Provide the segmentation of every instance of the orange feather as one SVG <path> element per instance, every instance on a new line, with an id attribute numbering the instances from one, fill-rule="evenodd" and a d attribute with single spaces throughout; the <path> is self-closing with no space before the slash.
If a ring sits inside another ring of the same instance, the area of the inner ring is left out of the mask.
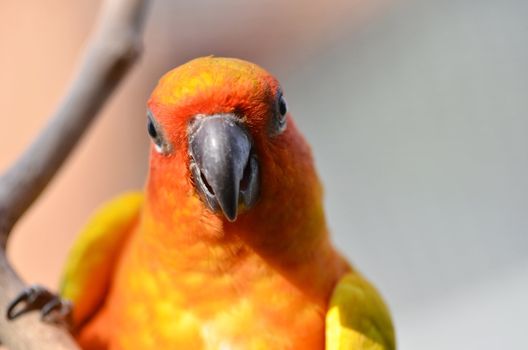
<path id="1" fill-rule="evenodd" d="M 194 60 L 165 74 L 147 104 L 172 146 L 170 154 L 161 154 L 152 149 L 144 202 L 138 222 L 132 230 L 120 256 L 108 294 L 102 307 L 80 330 L 78 336 L 84 348 L 139 349 L 239 349 L 320 349 L 324 348 L 325 318 L 329 299 L 336 282 L 351 268 L 332 247 L 328 237 L 322 202 L 322 190 L 314 167 L 310 149 L 288 114 L 287 129 L 280 135 L 270 136 L 268 131 L 271 110 L 280 85 L 274 78 L 254 64 L 234 59 L 206 57 Z M 255 207 L 240 214 L 236 222 L 229 222 L 222 216 L 209 210 L 196 194 L 189 168 L 187 132 L 189 120 L 196 114 L 234 113 L 241 118 L 251 134 L 260 164 L 260 195 Z"/>

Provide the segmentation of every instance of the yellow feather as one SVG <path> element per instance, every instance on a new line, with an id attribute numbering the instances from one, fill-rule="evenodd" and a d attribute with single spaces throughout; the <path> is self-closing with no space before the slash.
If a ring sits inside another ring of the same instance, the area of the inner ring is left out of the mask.
<path id="1" fill-rule="evenodd" d="M 143 193 L 127 193 L 113 200 L 99 208 L 78 237 L 68 257 L 63 274 L 60 291 L 60 295 L 64 298 L 72 301 L 74 305 L 73 321 L 77 326 L 97 310 L 104 298 L 108 287 L 116 260 L 125 242 L 137 219 L 143 200 Z"/>
<path id="2" fill-rule="evenodd" d="M 326 350 L 395 350 L 395 339 L 393 327 L 389 312 L 383 301 L 373 286 L 357 273 L 353 272 L 343 277 L 336 286 L 332 295 L 326 317 Z"/>

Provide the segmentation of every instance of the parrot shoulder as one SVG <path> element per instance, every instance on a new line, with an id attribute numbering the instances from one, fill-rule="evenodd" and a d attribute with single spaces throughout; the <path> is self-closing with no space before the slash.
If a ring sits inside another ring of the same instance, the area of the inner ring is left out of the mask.
<path id="1" fill-rule="evenodd" d="M 63 272 L 60 288 L 60 296 L 73 302 L 73 326 L 77 327 L 95 313 L 104 299 L 110 283 L 115 264 L 123 246 L 138 219 L 143 201 L 143 194 L 139 192 L 131 192 L 122 195 L 101 206 L 95 213 L 78 236 L 68 256 Z"/>
<path id="2" fill-rule="evenodd" d="M 326 316 L 326 350 L 350 349 L 365 350 L 392 350 L 396 349 L 394 330 L 389 311 L 378 292 L 369 282 L 356 272 L 350 272 L 340 279 L 333 291 Z"/>

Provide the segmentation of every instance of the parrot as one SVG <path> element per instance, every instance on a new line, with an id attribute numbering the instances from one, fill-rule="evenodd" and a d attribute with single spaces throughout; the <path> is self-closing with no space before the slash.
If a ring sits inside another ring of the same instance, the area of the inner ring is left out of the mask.
<path id="1" fill-rule="evenodd" d="M 389 310 L 377 289 L 335 249 L 330 239 L 323 206 L 323 190 L 316 171 L 310 147 L 295 125 L 278 80 L 258 65 L 239 59 L 209 56 L 192 60 L 166 73 L 159 81 L 147 103 L 147 131 L 151 140 L 149 169 L 144 190 L 122 194 L 99 208 L 79 235 L 67 259 L 59 292 L 55 294 L 37 285 L 26 288 L 10 305 L 7 316 L 11 319 L 28 310 L 40 310 L 43 318 L 64 320 L 83 349 L 110 349 L 123 350 L 146 349 L 308 349 L 392 350 L 396 348 L 395 333 Z M 24 302 L 27 308 L 15 312 Z"/>

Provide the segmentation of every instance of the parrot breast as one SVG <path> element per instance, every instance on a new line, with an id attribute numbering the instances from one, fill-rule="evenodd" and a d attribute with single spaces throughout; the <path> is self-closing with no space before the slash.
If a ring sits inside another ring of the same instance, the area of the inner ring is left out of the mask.
<path id="1" fill-rule="evenodd" d="M 233 237 L 219 239 L 214 242 L 180 241 L 174 249 L 154 240 L 146 240 L 144 226 L 138 228 L 127 246 L 117 269 L 115 282 L 101 311 L 80 332 L 80 341 L 86 349 L 98 348 L 96 338 L 107 338 L 111 349 L 310 349 L 322 349 L 324 345 L 324 323 L 327 300 L 326 296 L 315 297 L 306 293 L 303 288 L 272 267 L 241 240 Z M 328 275 L 339 275 L 347 268 L 342 264 L 329 264 L 321 258 L 319 269 L 326 269 Z M 154 228 L 159 229 L 159 224 L 153 224 Z M 320 278 L 313 276 L 316 282 Z"/>

